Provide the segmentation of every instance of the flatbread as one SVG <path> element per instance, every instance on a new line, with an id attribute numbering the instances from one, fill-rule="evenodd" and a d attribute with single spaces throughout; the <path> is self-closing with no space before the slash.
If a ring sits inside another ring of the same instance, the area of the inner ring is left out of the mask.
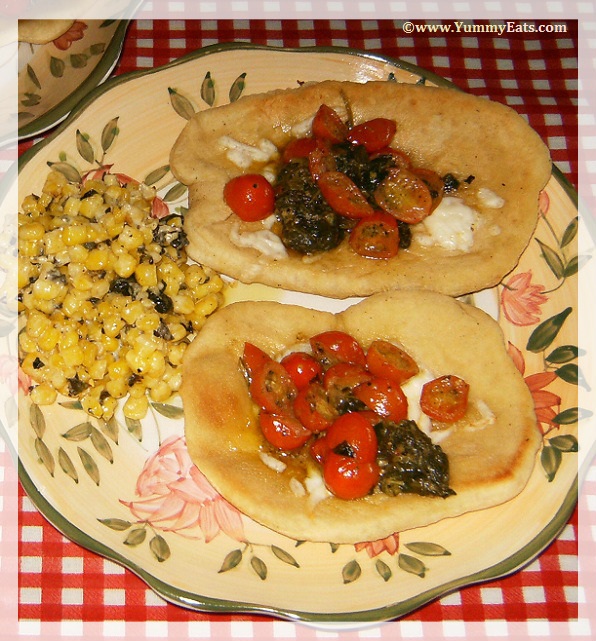
<path id="1" fill-rule="evenodd" d="M 276 287 L 339 298 L 407 288 L 433 290 L 456 296 L 496 285 L 515 265 L 530 239 L 537 222 L 539 193 L 551 176 L 551 164 L 548 149 L 523 118 L 507 106 L 451 89 L 387 82 L 358 83 L 329 81 L 242 98 L 234 103 L 197 113 L 187 124 L 172 149 L 170 161 L 173 174 L 189 187 L 190 209 L 186 216 L 186 230 L 190 243 L 187 253 L 196 260 L 245 283 L 259 282 Z M 262 168 L 257 164 L 242 170 L 226 156 L 222 135 L 256 148 L 266 140 L 281 149 L 307 125 L 323 102 L 356 124 L 378 116 L 393 119 L 398 125 L 392 145 L 408 152 L 416 166 L 430 168 L 442 175 L 449 173 L 464 179 L 474 175 L 473 189 L 487 188 L 505 201 L 500 209 L 475 203 L 481 221 L 474 233 L 474 243 L 470 251 L 447 250 L 436 245 L 427 248 L 416 243 L 393 259 L 379 260 L 357 256 L 344 242 L 338 248 L 313 257 L 294 254 L 281 258 L 238 243 L 238 234 L 263 229 L 263 223 L 241 223 L 223 201 L 223 186 L 233 176 Z"/>
<path id="2" fill-rule="evenodd" d="M 259 523 L 294 539 L 348 543 L 384 538 L 391 534 L 509 501 L 524 488 L 533 469 L 540 440 L 531 394 L 507 353 L 502 333 L 497 323 L 481 310 L 437 293 L 404 291 L 374 295 L 337 315 L 274 302 L 238 302 L 223 308 L 210 318 L 185 353 L 181 393 L 184 405 L 186 441 L 192 459 L 213 485 L 233 505 Z M 262 462 L 259 452 L 263 444 L 258 423 L 258 410 L 251 399 L 238 363 L 247 340 L 274 356 L 320 332 L 335 328 L 349 332 L 366 347 L 375 339 L 385 339 L 401 345 L 423 366 L 436 375 L 455 374 L 469 382 L 471 402 L 485 402 L 495 418 L 489 426 L 454 429 L 439 443 L 449 458 L 451 487 L 457 494 L 444 498 L 403 494 L 393 497 L 377 493 L 351 502 L 332 497 L 313 504 L 311 494 L 299 498 L 291 488 L 292 466 L 280 474 Z"/>
<path id="3" fill-rule="evenodd" d="M 45 44 L 58 38 L 68 31 L 74 22 L 74 20 L 62 19 L 43 20 L 27 19 L 18 21 L 18 41 L 34 44 Z"/>

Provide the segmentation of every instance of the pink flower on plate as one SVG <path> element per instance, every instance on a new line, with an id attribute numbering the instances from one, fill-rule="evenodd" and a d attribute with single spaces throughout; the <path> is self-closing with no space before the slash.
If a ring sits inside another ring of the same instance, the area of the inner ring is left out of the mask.
<path id="1" fill-rule="evenodd" d="M 538 200 L 539 211 L 542 216 L 546 216 L 549 210 L 550 206 L 550 200 L 549 196 L 547 192 L 543 190 L 539 195 L 539 202 Z"/>
<path id="2" fill-rule="evenodd" d="M 533 285 L 531 282 L 533 272 L 529 271 L 513 275 L 503 286 L 501 297 L 501 304 L 506 318 L 515 325 L 524 326 L 535 324 L 540 320 L 541 310 L 540 306 L 545 303 L 548 299 L 543 293 L 544 289 L 543 285 Z"/>
<path id="3" fill-rule="evenodd" d="M 84 33 L 88 25 L 80 21 L 75 21 L 66 33 L 53 41 L 53 44 L 59 49 L 64 51 L 71 47 L 72 42 L 80 40 L 84 37 Z"/>
<path id="4" fill-rule="evenodd" d="M 560 410 L 561 397 L 545 388 L 558 377 L 554 372 L 545 371 L 523 377 L 531 393 L 534 403 L 535 411 L 539 428 L 544 435 L 551 430 L 560 427 L 553 420 Z M 525 361 L 522 352 L 512 344 L 508 342 L 508 351 L 515 365 L 523 376 L 525 373 Z"/>
<path id="5" fill-rule="evenodd" d="M 221 532 L 238 541 L 245 541 L 242 519 L 240 512 L 219 495 L 192 462 L 188 453 L 184 438 L 175 435 L 165 440 L 157 452 L 148 459 L 137 481 L 136 491 L 140 499 L 128 502 L 122 501 L 137 518 L 165 531 L 179 531 L 199 527 L 207 543 Z"/>
<path id="6" fill-rule="evenodd" d="M 355 544 L 355 550 L 358 552 L 362 550 L 366 550 L 370 558 L 377 556 L 385 551 L 392 555 L 396 554 L 399 548 L 399 533 L 395 533 L 385 538 L 375 541 L 363 542 Z"/>

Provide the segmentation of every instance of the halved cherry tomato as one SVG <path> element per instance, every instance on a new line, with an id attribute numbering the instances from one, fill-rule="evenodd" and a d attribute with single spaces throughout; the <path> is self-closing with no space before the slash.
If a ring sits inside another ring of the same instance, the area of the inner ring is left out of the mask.
<path id="1" fill-rule="evenodd" d="M 261 430 L 267 441 L 272 445 L 277 448 L 290 451 L 298 448 L 304 445 L 312 435 L 296 418 L 292 416 L 262 412 L 259 415 L 259 421 Z"/>
<path id="2" fill-rule="evenodd" d="M 428 187 L 423 180 L 407 169 L 391 169 L 388 175 L 379 185 L 373 194 L 376 202 L 382 209 L 399 220 L 412 224 L 419 223 L 430 214 L 432 205 L 432 198 Z"/>
<path id="3" fill-rule="evenodd" d="M 347 136 L 347 140 L 356 145 L 363 145 L 368 153 L 373 153 L 389 145 L 395 135 L 396 129 L 396 125 L 395 121 L 384 118 L 375 118 L 352 127 Z"/>
<path id="4" fill-rule="evenodd" d="M 398 254 L 400 236 L 397 221 L 393 216 L 380 212 L 360 220 L 350 233 L 348 242 L 353 251 L 359 255 L 367 258 L 386 259 L 391 258 Z"/>
<path id="5" fill-rule="evenodd" d="M 282 157 L 283 162 L 286 163 L 293 159 L 308 157 L 309 153 L 315 149 L 317 145 L 317 141 L 311 137 L 292 139 L 283 150 Z"/>
<path id="6" fill-rule="evenodd" d="M 307 429 L 313 433 L 319 433 L 329 428 L 337 417 L 337 411 L 332 407 L 327 398 L 326 392 L 321 384 L 317 382 L 311 382 L 305 387 L 299 390 L 293 404 L 293 411 L 295 415 Z"/>
<path id="7" fill-rule="evenodd" d="M 317 462 L 322 465 L 329 451 L 330 451 L 327 443 L 324 433 L 319 435 L 319 438 L 315 439 L 311 444 L 309 449 L 311 457 Z"/>
<path id="8" fill-rule="evenodd" d="M 364 462 L 354 458 L 339 455 L 333 452 L 329 452 L 325 459 L 323 466 L 323 478 L 328 489 L 337 497 L 343 499 L 355 499 L 363 497 L 370 493 L 378 481 L 380 474 L 380 470 L 377 462 Z"/>
<path id="9" fill-rule="evenodd" d="M 349 412 L 337 418 L 327 431 L 325 438 L 328 448 L 336 453 L 349 456 L 365 462 L 374 462 L 377 457 L 377 437 L 374 429 L 368 420 L 357 412 Z"/>
<path id="10" fill-rule="evenodd" d="M 312 349 L 313 355 L 325 368 L 340 362 L 356 364 L 364 367 L 366 364 L 366 358 L 365 353 L 362 347 L 356 339 L 347 333 L 337 330 L 330 330 L 313 336 L 309 341 Z"/>
<path id="11" fill-rule="evenodd" d="M 376 340 L 372 342 L 367 351 L 367 366 L 369 371 L 374 375 L 378 377 L 385 378 L 400 385 L 418 373 L 419 367 L 413 358 L 401 348 L 385 340 Z"/>
<path id="12" fill-rule="evenodd" d="M 281 363 L 289 373 L 297 388 L 301 389 L 317 377 L 322 374 L 323 369 L 320 363 L 311 355 L 305 352 L 293 352 L 282 358 Z"/>
<path id="13" fill-rule="evenodd" d="M 298 392 L 297 388 L 286 369 L 277 361 L 270 359 L 264 365 L 256 370 L 252 376 L 249 388 L 252 398 L 263 410 L 272 413 L 284 413 L 290 411 Z"/>
<path id="14" fill-rule="evenodd" d="M 223 193 L 225 202 L 238 217 L 247 222 L 262 220 L 273 213 L 275 206 L 275 195 L 273 187 L 262 174 L 244 174 L 235 177 L 226 183 Z"/>
<path id="15" fill-rule="evenodd" d="M 322 104 L 313 118 L 312 127 L 312 133 L 314 137 L 322 140 L 326 140 L 332 143 L 339 143 L 344 141 L 348 132 L 348 128 L 334 109 L 325 104 Z"/>
<path id="16" fill-rule="evenodd" d="M 327 394 L 330 403 L 339 410 L 352 398 L 352 390 L 360 384 L 371 380 L 372 376 L 363 366 L 345 362 L 340 362 L 328 368 L 324 375 L 323 384 Z"/>
<path id="17" fill-rule="evenodd" d="M 416 176 L 422 179 L 429 189 L 432 200 L 431 212 L 436 208 L 443 198 L 445 185 L 443 180 L 439 174 L 431 169 L 421 168 L 415 168 L 411 170 Z"/>
<path id="18" fill-rule="evenodd" d="M 469 384 L 462 379 L 454 375 L 445 375 L 432 380 L 425 384 L 422 389 L 420 403 L 422 411 L 431 418 L 438 421 L 448 423 L 454 422 L 462 418 L 467 410 L 468 402 Z"/>
<path id="19" fill-rule="evenodd" d="M 308 154 L 308 164 L 310 173 L 313 179 L 316 183 L 324 173 L 336 170 L 336 161 L 329 148 L 323 145 L 319 145 Z"/>
<path id="20" fill-rule="evenodd" d="M 324 198 L 334 211 L 341 215 L 352 218 L 364 218 L 373 214 L 374 209 L 358 186 L 344 173 L 337 171 L 328 171 L 321 174 L 318 179 L 318 186 Z"/>
<path id="21" fill-rule="evenodd" d="M 356 398 L 361 401 L 370 409 L 382 417 L 396 422 L 407 418 L 408 408 L 408 403 L 407 398 L 400 386 L 383 378 L 374 378 L 369 382 L 364 383 L 355 388 L 353 393 Z"/>
<path id="22" fill-rule="evenodd" d="M 265 366 L 268 362 L 272 360 L 269 355 L 252 343 L 247 342 L 244 346 L 243 354 L 241 358 L 242 365 L 244 368 L 249 378 L 251 381 L 256 371 Z"/>
<path id="23" fill-rule="evenodd" d="M 391 147 L 385 147 L 370 155 L 370 159 L 372 160 L 380 156 L 391 156 L 393 160 L 393 167 L 399 168 L 410 169 L 412 165 L 411 160 L 407 153 L 399 149 Z"/>

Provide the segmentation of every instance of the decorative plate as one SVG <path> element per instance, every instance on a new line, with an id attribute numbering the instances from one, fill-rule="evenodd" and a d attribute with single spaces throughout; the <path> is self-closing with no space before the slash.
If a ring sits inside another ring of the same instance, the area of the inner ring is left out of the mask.
<path id="1" fill-rule="evenodd" d="M 42 45 L 37 45 L 21 42 L 18 48 L 18 138 L 24 139 L 46 131 L 64 119 L 81 98 L 107 78 L 118 62 L 129 21 L 105 20 L 76 20 L 67 32 L 52 42 Z"/>
<path id="2" fill-rule="evenodd" d="M 199 475 L 190 476 L 191 463 L 185 448 L 181 403 L 154 404 L 140 425 L 130 426 L 120 414 L 108 426 L 67 405 L 34 407 L 24 392 L 20 392 L 19 469 L 21 482 L 37 507 L 61 532 L 86 548 L 127 566 L 167 601 L 200 611 L 255 612 L 310 622 L 350 622 L 394 619 L 462 586 L 512 573 L 534 559 L 561 531 L 576 504 L 578 468 L 578 423 L 588 412 L 578 408 L 578 290 L 577 213 L 574 192 L 556 170 L 542 196 L 539 226 L 518 267 L 497 287 L 469 299 L 500 320 L 512 356 L 534 395 L 543 443 L 533 475 L 523 494 L 503 505 L 398 534 L 383 541 L 358 545 L 297 543 L 251 522 L 222 500 Z M 168 153 L 175 139 L 192 113 L 237 99 L 240 95 L 330 78 L 356 81 L 377 80 L 448 85 L 446 81 L 408 64 L 346 49 L 278 49 L 238 44 L 210 46 L 159 69 L 117 77 L 90 93 L 53 136 L 33 147 L 21 159 L 18 199 L 41 190 L 50 162 L 59 162 L 82 174 L 98 163 L 112 166 L 112 170 L 155 184 L 172 210 L 185 204 L 186 193 L 169 172 Z M 226 300 L 275 299 L 337 312 L 352 303 L 275 290 L 264 286 L 230 284 Z"/>

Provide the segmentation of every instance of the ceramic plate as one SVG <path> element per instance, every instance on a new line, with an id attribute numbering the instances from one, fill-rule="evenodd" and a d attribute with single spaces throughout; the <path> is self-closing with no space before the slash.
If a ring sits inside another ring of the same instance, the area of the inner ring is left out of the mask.
<path id="1" fill-rule="evenodd" d="M 106 20 L 77 20 L 66 33 L 50 43 L 37 45 L 21 42 L 18 48 L 18 136 L 20 140 L 42 133 L 62 121 L 79 101 L 90 91 L 106 79 L 116 65 L 121 52 L 128 21 Z"/>
<path id="2" fill-rule="evenodd" d="M 471 299 L 499 320 L 515 360 L 534 395 L 543 438 L 540 457 L 525 491 L 507 504 L 399 534 L 381 543 L 360 545 L 300 544 L 270 531 L 243 517 L 236 521 L 234 512 L 190 479 L 180 403 L 153 404 L 145 420 L 133 430 L 118 413 L 116 423 L 107 425 L 92 419 L 85 431 L 77 428 L 89 419 L 82 411 L 57 404 L 33 413 L 29 398 L 21 392 L 19 431 L 20 479 L 35 505 L 61 532 L 83 546 L 127 566 L 166 600 L 200 611 L 263 612 L 274 616 L 313 622 L 386 620 L 399 617 L 456 588 L 514 572 L 536 557 L 561 531 L 576 504 L 578 467 L 577 424 L 582 412 L 577 407 L 577 297 L 578 265 L 576 237 L 578 222 L 574 192 L 557 172 L 542 195 L 540 223 L 517 269 L 498 286 Z M 184 204 L 184 196 L 168 169 L 168 152 L 191 113 L 237 99 L 240 95 L 327 79 L 447 84 L 438 77 L 410 65 L 346 49 L 279 50 L 240 44 L 208 47 L 163 68 L 112 79 L 87 97 L 55 134 L 21 157 L 18 198 L 40 191 L 47 173 L 47 163 L 61 161 L 82 174 L 92 166 L 77 149 L 77 130 L 83 134 L 97 158 L 117 171 L 154 183 L 172 209 Z M 352 303 L 274 290 L 264 286 L 230 285 L 227 299 L 275 299 L 338 312 Z M 102 149 L 102 131 L 117 118 L 118 136 Z M 184 483 L 190 494 L 175 489 Z"/>

